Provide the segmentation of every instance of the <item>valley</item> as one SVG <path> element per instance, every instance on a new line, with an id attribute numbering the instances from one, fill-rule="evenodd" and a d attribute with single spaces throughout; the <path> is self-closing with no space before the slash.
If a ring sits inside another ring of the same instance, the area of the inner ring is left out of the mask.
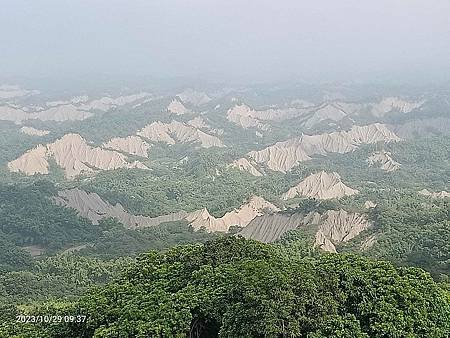
<path id="1" fill-rule="evenodd" d="M 97 98 L 83 92 L 50 100 L 38 90 L 6 86 L 0 100 L 0 278 L 1 300 L 9 311 L 58 304 L 64 298 L 67 306 L 92 308 L 87 298 L 92 287 L 122 288 L 123 272 L 129 266 L 139 270 L 141 262 L 151 256 L 179 255 L 180 250 L 208 250 L 216 245 L 220 255 L 232 254 L 227 244 L 239 250 L 254 246 L 254 253 L 242 256 L 264 265 L 257 256 L 265 252 L 276 261 L 312 273 L 310 263 L 327 266 L 341 260 L 348 264 L 380 264 L 394 275 L 415 266 L 427 276 L 427 287 L 449 289 L 450 239 L 449 207 L 450 181 L 450 104 L 443 106 L 450 91 L 443 91 L 438 98 L 424 90 L 422 94 L 407 95 L 407 88 L 387 96 L 357 97 L 358 86 L 347 99 L 345 87 L 336 99 L 328 99 L 326 85 L 313 95 L 304 95 L 302 91 L 283 87 L 275 93 L 268 88 L 252 87 L 220 91 L 203 88 L 151 92 L 145 88 Z M 0 330 L 10 330 L 6 323 Z M 190 264 L 182 258 L 179 264 Z M 22 292 L 14 287 L 21 284 Z"/>

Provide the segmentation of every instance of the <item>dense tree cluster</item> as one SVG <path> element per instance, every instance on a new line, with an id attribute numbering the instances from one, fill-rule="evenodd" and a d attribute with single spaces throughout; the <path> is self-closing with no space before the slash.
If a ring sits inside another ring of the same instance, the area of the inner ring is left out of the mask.
<path id="1" fill-rule="evenodd" d="M 83 314 L 89 317 L 85 323 L 49 325 L 22 325 L 22 330 L 34 330 L 34 336 L 47 337 L 273 337 L 437 337 L 447 337 L 450 332 L 450 298 L 425 271 L 415 268 L 395 268 L 392 264 L 351 255 L 336 254 L 312 256 L 286 255 L 282 246 L 269 245 L 232 237 L 227 237 L 200 245 L 180 246 L 163 253 L 151 252 L 141 256 L 120 278 L 104 287 L 92 291 L 68 306 L 46 305 L 59 313 Z M 29 337 L 16 331 L 16 337 Z M 13 330 L 5 323 L 2 330 Z"/>

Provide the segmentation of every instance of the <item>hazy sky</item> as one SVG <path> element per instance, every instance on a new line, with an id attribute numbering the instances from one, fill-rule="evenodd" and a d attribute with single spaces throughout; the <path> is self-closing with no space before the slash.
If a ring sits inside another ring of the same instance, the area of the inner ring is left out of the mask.
<path id="1" fill-rule="evenodd" d="M 121 0 L 0 0 L 0 76 L 33 76 L 68 77 L 107 74 L 113 76 L 151 75 L 160 77 L 193 76 L 200 78 L 263 80 L 302 79 L 310 78 L 352 80 L 364 79 L 382 74 L 409 75 L 437 74 L 444 78 L 450 74 L 450 0 L 378 0 L 374 1 L 352 0 L 254 0 L 250 1 L 240 0 Z"/>

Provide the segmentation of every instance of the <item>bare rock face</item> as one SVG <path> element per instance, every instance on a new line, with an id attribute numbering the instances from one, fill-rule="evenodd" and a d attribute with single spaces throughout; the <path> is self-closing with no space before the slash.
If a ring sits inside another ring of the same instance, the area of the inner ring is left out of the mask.
<path id="1" fill-rule="evenodd" d="M 137 136 L 129 136 L 121 138 L 120 137 L 114 138 L 102 145 L 104 146 L 102 147 L 115 150 L 142 157 L 148 157 L 148 150 L 151 146 L 141 138 Z"/>
<path id="2" fill-rule="evenodd" d="M 240 126 L 245 129 L 252 128 L 257 128 L 263 130 L 268 130 L 270 125 L 263 123 L 257 118 L 253 115 L 256 115 L 256 112 L 246 105 L 237 105 L 227 111 L 227 119 L 235 124 Z"/>
<path id="3" fill-rule="evenodd" d="M 381 117 L 391 112 L 397 111 L 403 113 L 408 113 L 422 106 L 425 101 L 407 101 L 397 97 L 388 97 L 383 99 L 378 103 L 373 105 L 371 111 L 372 115 L 377 117 Z"/>
<path id="4" fill-rule="evenodd" d="M 175 99 L 174 100 L 173 99 L 169 105 L 168 104 L 167 110 L 171 113 L 178 115 L 182 115 L 190 112 L 190 110 L 185 107 L 182 102 L 179 101 Z"/>
<path id="5" fill-rule="evenodd" d="M 32 136 L 44 136 L 50 134 L 50 131 L 45 130 L 41 130 L 31 127 L 23 126 L 20 130 L 21 133 Z"/>
<path id="6" fill-rule="evenodd" d="M 28 119 L 29 117 L 29 113 L 24 110 L 23 109 L 7 105 L 3 106 L 0 106 L 0 120 L 7 121 L 11 121 L 19 124 L 20 123 L 24 120 Z"/>
<path id="7" fill-rule="evenodd" d="M 35 148 L 30 150 L 25 153 L 19 158 L 8 163 L 8 167 L 11 172 L 21 172 L 27 175 L 44 174 L 49 174 L 49 164 L 47 160 L 47 147 L 43 145 L 39 145 Z"/>
<path id="8" fill-rule="evenodd" d="M 25 111 L 24 108 L 17 108 L 9 106 L 4 106 L 0 107 L 0 120 L 12 121 L 21 124 L 24 120 L 36 119 L 44 121 L 72 121 L 83 120 L 88 118 L 94 115 L 88 111 L 80 110 L 70 103 L 69 105 L 65 105 L 53 107 L 44 110 L 32 112 Z"/>
<path id="9" fill-rule="evenodd" d="M 393 126 L 393 130 L 394 130 L 396 134 L 405 139 L 414 139 L 420 136 L 431 136 L 443 134 L 444 135 L 450 135 L 450 118 L 444 117 L 437 117 L 433 118 L 417 119 L 411 120 L 401 125 Z"/>
<path id="10" fill-rule="evenodd" d="M 292 139 L 284 142 L 279 142 L 260 151 L 252 151 L 247 154 L 249 158 L 257 163 L 264 164 L 271 170 L 278 171 L 285 173 L 295 166 L 304 161 L 310 160 L 311 158 L 302 146 L 300 141 L 296 139 Z"/>
<path id="11" fill-rule="evenodd" d="M 60 122 L 65 121 L 71 121 L 84 120 L 94 115 L 91 112 L 79 109 L 70 103 L 69 105 L 66 105 L 54 107 L 48 109 L 37 113 L 31 114 L 30 119 L 38 119 L 44 121 L 56 121 Z"/>
<path id="12" fill-rule="evenodd" d="M 315 214 L 305 215 L 298 213 L 296 213 L 289 215 L 278 213 L 274 213 L 272 214 L 267 214 L 254 218 L 246 227 L 241 230 L 238 234 L 248 239 L 252 239 L 267 243 L 273 242 L 281 238 L 286 232 L 305 226 L 311 222 L 311 218 L 321 215 Z"/>
<path id="13" fill-rule="evenodd" d="M 299 196 L 321 199 L 327 199 L 340 198 L 346 196 L 350 196 L 358 193 L 358 191 L 349 187 L 342 183 L 339 174 L 335 173 L 327 173 L 323 171 L 311 175 L 306 178 L 297 185 L 288 190 L 287 192 L 282 195 L 282 199 L 285 200 Z"/>
<path id="14" fill-rule="evenodd" d="M 85 103 L 78 108 L 82 110 L 94 110 L 109 111 L 110 109 L 132 103 L 136 101 L 150 96 L 150 93 L 141 92 L 143 93 L 139 93 L 125 96 L 120 96 L 115 98 L 109 97 L 101 97 L 103 98 L 93 100 L 89 102 L 83 102 Z"/>
<path id="15" fill-rule="evenodd" d="M 257 128 L 261 130 L 269 130 L 270 126 L 265 122 L 270 121 L 281 121 L 302 116 L 312 112 L 313 108 L 309 106 L 305 107 L 274 108 L 262 110 L 255 110 L 244 104 L 236 105 L 227 112 L 227 119 L 245 129 L 252 128 Z"/>
<path id="16" fill-rule="evenodd" d="M 187 124 L 176 121 L 170 123 L 154 122 L 146 126 L 136 134 L 154 142 L 163 142 L 169 144 L 174 144 L 178 142 L 183 143 L 200 143 L 201 147 L 207 148 L 212 147 L 224 147 L 224 146 L 221 140 L 214 136 L 210 135 Z"/>
<path id="17" fill-rule="evenodd" d="M 426 189 L 424 189 L 418 192 L 421 195 L 433 198 L 446 198 L 450 197 L 450 192 L 443 191 L 439 192 L 431 192 Z"/>
<path id="18" fill-rule="evenodd" d="M 229 212 L 219 219 L 209 214 L 206 208 L 189 213 L 182 211 L 166 215 L 155 217 L 138 216 L 127 213 L 120 204 L 113 205 L 103 200 L 96 193 L 88 193 L 79 189 L 72 189 L 70 190 L 60 191 L 54 200 L 57 204 L 77 210 L 80 216 L 90 219 L 96 225 L 101 219 L 112 217 L 116 218 L 128 228 L 133 228 L 155 226 L 167 222 L 183 220 L 187 221 L 196 230 L 203 228 L 209 232 L 226 232 L 233 225 L 245 226 L 256 217 L 268 212 L 274 212 L 279 210 L 277 207 L 261 198 L 254 196 L 239 208 Z"/>
<path id="19" fill-rule="evenodd" d="M 31 110 L 24 108 L 8 106 L 0 106 L 0 120 L 12 121 L 21 124 L 24 120 L 37 119 L 43 121 L 55 121 L 59 122 L 66 121 L 79 121 L 87 119 L 93 116 L 93 111 L 96 110 L 107 111 L 115 107 L 121 106 L 135 101 L 150 95 L 147 93 L 141 93 L 127 96 L 122 96 L 115 98 L 105 97 L 87 102 L 88 98 L 83 96 L 73 98 L 69 101 L 56 101 L 47 103 L 47 109 L 38 109 L 34 108 Z"/>
<path id="20" fill-rule="evenodd" d="M 391 172 L 400 169 L 401 165 L 401 164 L 392 159 L 391 154 L 390 152 L 383 151 L 379 151 L 371 154 L 367 160 L 368 164 L 371 166 L 376 165 L 374 164 L 379 164 L 381 169 L 387 172 Z"/>
<path id="21" fill-rule="evenodd" d="M 48 158 L 53 157 L 58 165 L 65 170 L 66 177 L 71 179 L 80 174 L 92 172 L 95 170 L 111 170 L 121 168 L 132 168 L 149 169 L 144 165 L 137 161 L 130 163 L 126 161 L 126 156 L 118 152 L 90 146 L 79 134 L 68 134 L 53 143 L 48 144 L 45 146 L 41 145 L 27 152 L 17 159 L 8 163 L 9 171 L 22 172 L 28 175 L 33 175 L 37 173 L 48 174 Z"/>
<path id="22" fill-rule="evenodd" d="M 216 218 L 210 214 L 206 209 L 199 210 L 189 214 L 186 219 L 196 231 L 202 228 L 209 232 L 227 232 L 231 226 L 236 225 L 241 227 L 245 227 L 252 220 L 256 217 L 268 212 L 274 212 L 279 210 L 276 206 L 260 197 L 254 196 L 246 203 L 239 208 L 229 212 L 220 218 Z"/>
<path id="23" fill-rule="evenodd" d="M 104 201 L 95 193 L 88 193 L 79 189 L 72 189 L 70 190 L 60 191 L 54 201 L 59 205 L 71 208 L 77 210 L 79 215 L 92 221 L 93 224 L 97 224 L 102 219 L 110 217 L 115 218 L 125 226 L 129 228 L 145 227 L 156 226 L 162 223 L 181 220 L 188 214 L 184 212 L 177 213 L 151 218 L 153 217 L 139 216 L 133 215 L 125 211 L 121 204 L 112 205 L 109 203 Z"/>
<path id="24" fill-rule="evenodd" d="M 193 89 L 189 88 L 178 94 L 177 95 L 184 103 L 188 103 L 193 105 L 198 106 L 205 104 L 211 101 L 212 100 L 206 93 L 193 90 Z"/>
<path id="25" fill-rule="evenodd" d="M 264 130 L 268 130 L 270 126 L 263 121 L 279 121 L 296 118 L 301 118 L 304 120 L 300 124 L 307 128 L 311 128 L 315 126 L 319 123 L 326 120 L 335 121 L 339 121 L 348 116 L 370 114 L 376 117 L 382 117 L 387 114 L 393 112 L 398 112 L 407 113 L 423 105 L 424 101 L 408 101 L 394 97 L 387 97 L 376 103 L 366 103 L 366 104 L 346 102 L 334 100 L 317 105 L 299 100 L 295 100 L 290 103 L 295 107 L 260 110 L 257 111 L 244 104 L 237 105 L 230 109 L 227 114 L 228 120 L 244 128 L 258 128 Z"/>
<path id="26" fill-rule="evenodd" d="M 318 247 L 325 251 L 332 252 L 336 252 L 335 245 L 341 243 L 349 241 L 371 226 L 371 224 L 364 215 L 356 213 L 350 213 L 344 210 L 329 210 L 321 215 L 316 212 L 312 212 L 305 215 L 300 213 L 295 213 L 290 215 L 277 213 L 259 216 L 252 220 L 249 225 L 240 231 L 239 234 L 248 239 L 253 239 L 268 243 L 273 242 L 279 239 L 288 231 L 300 228 L 311 227 L 315 229 L 315 237 L 314 246 Z"/>
<path id="27" fill-rule="evenodd" d="M 47 146 L 50 155 L 54 156 L 56 163 L 64 169 L 68 178 L 72 178 L 84 172 L 92 172 L 94 168 L 102 170 L 112 170 L 120 168 L 147 168 L 139 162 L 128 163 L 125 156 L 117 152 L 103 149 L 99 147 L 92 147 L 80 136 L 76 134 L 67 134 L 62 138 Z"/>
<path id="28" fill-rule="evenodd" d="M 317 135 L 304 135 L 300 137 L 277 143 L 259 151 L 251 151 L 246 155 L 259 163 L 266 164 L 268 168 L 275 171 L 286 172 L 301 162 L 309 160 L 311 155 L 325 155 L 328 153 L 344 153 L 352 151 L 362 144 L 371 144 L 379 142 L 386 142 L 401 141 L 398 137 L 384 125 L 376 123 L 366 126 L 353 126 L 350 131 L 343 131 Z"/>
<path id="29" fill-rule="evenodd" d="M 333 253 L 337 253 L 336 249 L 334 245 L 331 240 L 327 238 L 325 234 L 321 231 L 317 231 L 316 235 L 315 236 L 315 247 L 319 247 L 320 249 L 324 251 Z"/>
<path id="30" fill-rule="evenodd" d="M 336 103 L 328 103 L 318 107 L 318 109 L 313 112 L 312 116 L 308 118 L 304 123 L 303 121 L 303 127 L 310 128 L 325 120 L 339 121 L 348 115 L 346 107 L 348 111 L 348 108 L 342 104 Z"/>
<path id="31" fill-rule="evenodd" d="M 244 171 L 246 171 L 255 176 L 259 177 L 264 175 L 256 169 L 254 164 L 251 163 L 248 159 L 244 158 L 239 158 L 241 159 L 236 160 L 228 166 Z"/>
<path id="32" fill-rule="evenodd" d="M 349 241 L 354 238 L 369 227 L 370 224 L 363 214 L 349 213 L 342 209 L 338 211 L 329 210 L 323 215 L 317 231 L 321 233 L 326 239 L 335 244 Z M 334 249 L 330 250 L 329 243 L 327 243 L 327 248 L 321 246 L 324 244 L 317 240 L 316 236 L 316 245 L 322 248 L 323 250 L 328 251 L 336 252 L 333 244 Z"/>

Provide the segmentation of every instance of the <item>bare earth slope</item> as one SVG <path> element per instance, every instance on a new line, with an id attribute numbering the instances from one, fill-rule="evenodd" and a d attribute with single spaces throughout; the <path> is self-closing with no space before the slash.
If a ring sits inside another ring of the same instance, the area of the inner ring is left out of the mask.
<path id="1" fill-rule="evenodd" d="M 138 161 L 131 163 L 127 162 L 126 156 L 118 152 L 91 146 L 78 134 L 68 134 L 54 142 L 46 145 L 40 145 L 26 153 L 17 159 L 8 163 L 9 170 L 15 172 L 21 172 L 27 175 L 33 175 L 37 173 L 44 174 L 48 174 L 49 170 L 49 164 L 47 160 L 51 157 L 55 159 L 56 163 L 65 170 L 66 177 L 70 179 L 82 173 L 94 172 L 96 170 L 111 170 L 121 168 L 134 168 L 149 169 Z"/>
<path id="2" fill-rule="evenodd" d="M 71 208 L 77 210 L 80 216 L 90 219 L 94 224 L 98 224 L 99 220 L 110 217 L 116 218 L 124 225 L 129 228 L 144 227 L 155 226 L 165 222 L 182 220 L 188 213 L 182 212 L 161 216 L 153 218 L 144 216 L 139 216 L 133 215 L 125 211 L 121 204 L 111 205 L 110 203 L 103 201 L 96 193 L 88 193 L 79 189 L 72 189 L 70 190 L 60 191 L 54 201 L 59 205 Z"/>
<path id="3" fill-rule="evenodd" d="M 246 202 L 239 208 L 226 213 L 223 217 L 217 218 L 209 214 L 208 210 L 204 208 L 190 213 L 183 211 L 171 214 L 154 217 L 138 216 L 127 213 L 120 204 L 113 205 L 104 201 L 96 193 L 88 193 L 79 189 L 72 189 L 59 192 L 55 200 L 57 204 L 77 210 L 80 215 L 89 219 L 95 224 L 100 220 L 109 217 L 117 218 L 121 223 L 130 228 L 155 226 L 165 222 L 183 220 L 187 221 L 195 230 L 204 229 L 209 232 L 227 232 L 231 226 L 236 225 L 244 227 L 252 220 L 256 217 L 264 214 L 279 211 L 277 207 L 260 197 L 254 196 Z"/>
<path id="4" fill-rule="evenodd" d="M 215 136 L 210 135 L 190 125 L 176 121 L 172 121 L 171 123 L 155 122 L 148 125 L 136 134 L 154 142 L 163 142 L 169 144 L 174 144 L 178 142 L 183 143 L 199 143 L 202 147 L 207 148 L 215 146 L 216 147 L 224 147 L 224 145 L 220 139 Z"/>
<path id="5" fill-rule="evenodd" d="M 282 199 L 285 200 L 299 196 L 321 199 L 327 199 L 340 198 L 346 196 L 350 196 L 358 193 L 358 191 L 349 187 L 342 183 L 339 174 L 335 173 L 328 173 L 323 171 L 310 175 L 298 184 L 290 189 L 282 195 Z"/>
<path id="6" fill-rule="evenodd" d="M 346 242 L 354 238 L 371 225 L 364 215 L 356 213 L 350 213 L 344 210 L 329 210 L 323 214 L 313 212 L 306 215 L 295 213 L 291 215 L 278 213 L 272 214 L 267 214 L 256 218 L 247 226 L 238 233 L 246 238 L 258 240 L 264 242 L 273 242 L 279 239 L 288 231 L 312 225 L 315 229 L 315 234 L 314 245 L 326 251 L 332 252 L 336 252 L 335 244 Z"/>
<path id="7" fill-rule="evenodd" d="M 144 157 L 148 157 L 148 150 L 151 146 L 146 142 L 137 136 L 130 136 L 126 137 L 120 138 L 119 137 L 111 139 L 111 140 L 103 144 L 103 147 L 106 148 L 112 149 L 134 155 Z"/>
<path id="8" fill-rule="evenodd" d="M 379 164 L 381 169 L 387 172 L 391 172 L 400 169 L 401 165 L 401 164 L 397 162 L 391 157 L 391 153 L 389 152 L 383 151 L 379 151 L 371 154 L 367 160 L 367 162 L 370 166 L 374 166 L 375 164 Z"/>
<path id="9" fill-rule="evenodd" d="M 317 135 L 304 135 L 300 137 L 277 143 L 262 150 L 250 152 L 246 155 L 258 163 L 267 165 L 268 168 L 275 171 L 286 172 L 301 162 L 309 160 L 311 155 L 325 155 L 328 153 L 344 153 L 352 151 L 362 144 L 370 144 L 378 142 L 386 142 L 401 141 L 398 137 L 384 125 L 378 123 L 365 126 L 353 126 L 350 131 L 343 131 Z"/>

